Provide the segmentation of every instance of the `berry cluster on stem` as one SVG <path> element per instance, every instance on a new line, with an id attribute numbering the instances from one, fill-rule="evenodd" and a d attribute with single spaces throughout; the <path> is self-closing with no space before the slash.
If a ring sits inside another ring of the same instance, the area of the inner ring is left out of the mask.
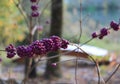
<path id="1" fill-rule="evenodd" d="M 103 39 L 103 37 L 108 35 L 110 32 L 109 30 L 112 29 L 115 31 L 118 31 L 120 28 L 120 27 L 119 23 L 114 22 L 116 21 L 111 21 L 110 23 L 110 27 L 108 28 L 102 28 L 100 31 L 100 32 L 101 33 L 93 32 L 91 36 L 93 37 L 91 38 L 96 38 Z"/>
<path id="2" fill-rule="evenodd" d="M 32 4 L 31 7 L 32 12 L 31 15 L 33 17 L 38 17 L 39 15 L 38 7 L 39 9 L 39 7 L 37 3 L 37 0 L 30 0 L 31 4 Z"/>
<path id="3" fill-rule="evenodd" d="M 16 49 L 11 43 L 10 45 L 6 47 L 5 51 L 7 52 L 7 57 L 10 58 L 14 57 L 16 54 L 20 57 L 22 58 L 27 57 L 33 57 L 35 55 L 42 55 L 52 51 L 55 51 L 61 48 L 65 48 L 64 49 L 68 47 L 66 46 L 70 43 L 68 41 L 57 36 L 52 36 L 49 38 L 45 38 L 41 40 L 37 40 L 33 42 L 29 45 L 25 46 L 24 45 L 16 47 Z"/>
<path id="4" fill-rule="evenodd" d="M 15 53 L 16 49 L 11 43 L 9 46 L 5 48 L 5 49 L 7 53 L 7 57 L 10 58 L 14 57 L 16 55 L 16 51 Z"/>

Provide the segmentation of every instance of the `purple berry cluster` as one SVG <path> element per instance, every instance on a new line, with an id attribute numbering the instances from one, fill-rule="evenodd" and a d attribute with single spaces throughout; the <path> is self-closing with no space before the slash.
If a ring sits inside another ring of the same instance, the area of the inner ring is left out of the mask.
<path id="1" fill-rule="evenodd" d="M 61 48 L 66 49 L 68 44 L 70 43 L 66 40 L 64 38 L 63 40 L 62 38 Z"/>
<path id="2" fill-rule="evenodd" d="M 17 55 L 20 57 L 26 57 L 24 56 L 32 57 L 34 53 L 33 52 L 32 48 L 29 46 L 25 47 L 27 46 L 18 46 L 16 49 Z"/>
<path id="3" fill-rule="evenodd" d="M 103 37 L 108 35 L 110 33 L 109 30 L 112 29 L 115 31 L 118 31 L 120 29 L 120 25 L 117 23 L 113 21 L 111 21 L 110 26 L 110 28 L 102 28 L 100 31 L 100 33 L 94 32 L 93 32 L 91 36 L 93 37 L 91 38 L 96 38 L 103 39 Z"/>
<path id="4" fill-rule="evenodd" d="M 53 40 L 49 38 L 50 39 L 46 38 L 41 41 L 45 46 L 46 51 L 44 52 L 48 52 L 53 50 L 53 46 L 54 44 Z"/>
<path id="5" fill-rule="evenodd" d="M 34 54 L 38 55 L 45 54 L 45 49 L 46 51 L 44 44 L 39 40 L 38 40 L 34 42 L 30 45 L 32 49 Z"/>
<path id="6" fill-rule="evenodd" d="M 120 25 L 113 21 L 111 21 L 110 26 L 113 30 L 118 31 L 120 29 Z"/>
<path id="7" fill-rule="evenodd" d="M 32 3 L 37 2 L 37 0 L 30 0 Z"/>
<path id="8" fill-rule="evenodd" d="M 16 51 L 15 53 L 16 49 L 11 43 L 10 45 L 5 48 L 5 49 L 7 53 L 7 57 L 10 58 L 14 57 L 16 55 Z"/>
<path id="9" fill-rule="evenodd" d="M 39 7 L 37 3 L 37 0 L 30 0 L 31 4 L 32 2 L 31 9 L 32 11 L 31 16 L 34 17 L 38 17 L 39 15 L 38 7 L 39 9 Z"/>
<path id="10" fill-rule="evenodd" d="M 56 36 L 53 36 L 49 38 L 52 39 L 53 43 L 53 49 L 51 50 L 55 51 L 58 50 L 61 46 L 61 42 L 62 42 L 60 37 Z"/>
<path id="11" fill-rule="evenodd" d="M 70 43 L 66 40 L 64 39 L 59 38 L 61 37 L 56 36 L 52 36 L 49 38 L 45 38 L 41 40 L 37 40 L 30 44 L 31 45 L 25 46 L 23 46 L 25 45 L 19 46 L 15 48 L 11 43 L 7 48 L 6 46 L 7 57 L 10 58 L 14 57 L 16 53 L 19 57 L 23 58 L 24 57 L 33 57 L 35 55 L 40 55 L 45 54 L 52 51 L 55 51 L 61 48 L 65 48 L 64 49 L 68 47 L 66 46 Z"/>

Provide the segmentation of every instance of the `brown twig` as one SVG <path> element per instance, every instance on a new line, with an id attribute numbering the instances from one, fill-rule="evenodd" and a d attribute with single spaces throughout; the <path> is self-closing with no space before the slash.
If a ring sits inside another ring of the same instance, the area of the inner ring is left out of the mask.
<path id="1" fill-rule="evenodd" d="M 15 5 L 18 9 L 22 15 L 25 21 L 27 26 L 29 27 L 29 23 L 28 25 L 29 22 L 24 13 L 20 6 L 20 0 L 18 0 L 18 4 L 17 2 L 14 1 L 16 0 L 13 0 L 13 1 Z"/>
<path id="2" fill-rule="evenodd" d="M 92 38 L 87 41 L 81 44 L 80 47 L 88 43 L 94 39 Z"/>
<path id="3" fill-rule="evenodd" d="M 87 54 L 88 56 L 88 58 L 89 56 L 91 60 L 95 63 L 97 72 L 98 74 L 98 84 L 100 84 L 100 71 L 97 63 L 94 59 L 93 57 L 88 54 L 82 49 L 80 47 L 82 46 L 80 46 L 74 45 L 83 52 Z"/>
<path id="4" fill-rule="evenodd" d="M 120 66 L 120 64 L 118 64 L 114 71 L 112 73 L 107 79 L 105 82 L 106 83 L 110 80 L 115 73 L 116 73 Z"/>
<path id="5" fill-rule="evenodd" d="M 100 73 L 100 72 L 98 64 L 94 59 L 93 57 L 89 55 L 89 56 L 95 64 L 96 66 L 97 71 L 98 75 L 98 84 L 100 84 L 100 78 L 101 80 Z"/>
<path id="6" fill-rule="evenodd" d="M 78 39 L 78 43 L 79 43 L 82 35 L 82 0 L 80 0 L 80 22 L 79 20 L 80 24 L 80 34 Z"/>
<path id="7" fill-rule="evenodd" d="M 73 51 L 69 51 L 67 52 L 53 56 L 48 58 L 42 59 L 40 58 L 32 68 L 31 66 L 31 71 L 30 69 L 29 74 L 35 66 L 36 67 L 40 61 L 50 60 L 51 59 L 62 56 L 63 55 L 67 54 Z M 73 50 L 74 52 L 77 48 Z"/>

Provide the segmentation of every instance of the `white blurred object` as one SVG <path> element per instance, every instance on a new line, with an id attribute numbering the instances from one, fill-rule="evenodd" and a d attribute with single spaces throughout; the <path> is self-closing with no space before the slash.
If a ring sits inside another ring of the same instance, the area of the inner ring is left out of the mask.
<path id="1" fill-rule="evenodd" d="M 100 56 L 104 56 L 108 55 L 108 50 L 97 47 L 88 45 L 84 45 L 80 47 L 82 50 L 91 55 Z M 79 49 L 77 49 L 77 47 L 73 45 L 67 45 L 69 46 L 65 49 L 60 48 L 62 49 L 61 50 L 71 51 L 75 50 L 75 52 L 83 52 Z"/>

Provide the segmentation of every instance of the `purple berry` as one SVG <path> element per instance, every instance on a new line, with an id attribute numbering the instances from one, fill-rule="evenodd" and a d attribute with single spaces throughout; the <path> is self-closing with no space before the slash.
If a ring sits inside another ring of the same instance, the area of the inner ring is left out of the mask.
<path id="1" fill-rule="evenodd" d="M 106 28 L 102 28 L 100 32 L 100 35 L 103 36 L 109 35 L 108 34 L 108 29 Z"/>
<path id="2" fill-rule="evenodd" d="M 59 50 L 58 49 L 62 46 L 61 45 L 62 42 L 60 37 L 56 36 L 51 36 L 50 39 L 52 39 L 53 43 L 53 51 Z"/>
<path id="3" fill-rule="evenodd" d="M 32 46 L 33 50 L 33 53 L 37 55 L 45 54 L 46 53 L 46 49 L 44 45 L 41 41 L 37 40 L 38 41 L 33 42 L 31 46 Z"/>
<path id="4" fill-rule="evenodd" d="M 49 52 L 53 50 L 54 43 L 52 39 L 44 38 L 46 39 L 44 39 L 41 41 L 44 45 L 46 49 L 46 52 Z"/>
<path id="5" fill-rule="evenodd" d="M 92 33 L 92 38 L 96 38 L 98 36 L 96 32 Z"/>
<path id="6" fill-rule="evenodd" d="M 12 58 L 17 54 L 15 52 L 7 52 L 7 58 Z"/>
<path id="7" fill-rule="evenodd" d="M 33 57 L 34 53 L 33 52 L 32 46 L 28 46 L 26 49 L 26 56 L 29 57 Z"/>
<path id="8" fill-rule="evenodd" d="M 50 24 L 50 20 L 48 20 L 47 19 L 46 24 Z"/>
<path id="9" fill-rule="evenodd" d="M 38 10 L 38 6 L 39 7 L 37 4 L 33 4 L 31 7 L 32 10 L 34 11 Z"/>
<path id="10" fill-rule="evenodd" d="M 33 54 L 33 50 L 31 46 L 26 46 L 28 47 L 24 46 L 18 46 L 17 49 L 17 53 L 19 57 L 33 57 L 34 53 Z"/>
<path id="11" fill-rule="evenodd" d="M 108 35 L 108 29 L 106 28 L 102 28 L 100 31 L 99 39 L 103 39 L 104 36 Z"/>
<path id="12" fill-rule="evenodd" d="M 56 67 L 58 65 L 56 63 L 52 63 L 51 65 L 52 67 Z"/>
<path id="13" fill-rule="evenodd" d="M 65 48 L 63 49 L 67 48 L 67 47 L 69 43 L 67 40 L 63 39 L 62 38 L 61 48 Z"/>
<path id="14" fill-rule="evenodd" d="M 17 49 L 17 53 L 19 57 L 26 57 L 26 47 L 24 46 L 18 46 Z"/>
<path id="15" fill-rule="evenodd" d="M 116 22 L 112 21 L 111 20 L 110 26 L 113 30 L 118 31 L 119 30 L 119 26 Z"/>
<path id="16" fill-rule="evenodd" d="M 32 2 L 37 2 L 37 0 L 29 0 Z"/>
<path id="17" fill-rule="evenodd" d="M 16 51 L 15 53 L 16 49 L 11 43 L 10 45 L 5 48 L 5 49 L 7 53 L 7 57 L 10 58 L 14 57 L 16 55 Z"/>
<path id="18" fill-rule="evenodd" d="M 104 36 L 100 35 L 99 38 L 99 39 L 103 39 Z"/>
<path id="19" fill-rule="evenodd" d="M 16 50 L 14 46 L 12 44 L 8 44 L 10 45 L 8 46 L 4 49 L 8 52 L 14 52 Z"/>
<path id="20" fill-rule="evenodd" d="M 34 17 L 38 17 L 39 16 L 39 12 L 37 11 L 32 11 L 31 16 Z"/>

